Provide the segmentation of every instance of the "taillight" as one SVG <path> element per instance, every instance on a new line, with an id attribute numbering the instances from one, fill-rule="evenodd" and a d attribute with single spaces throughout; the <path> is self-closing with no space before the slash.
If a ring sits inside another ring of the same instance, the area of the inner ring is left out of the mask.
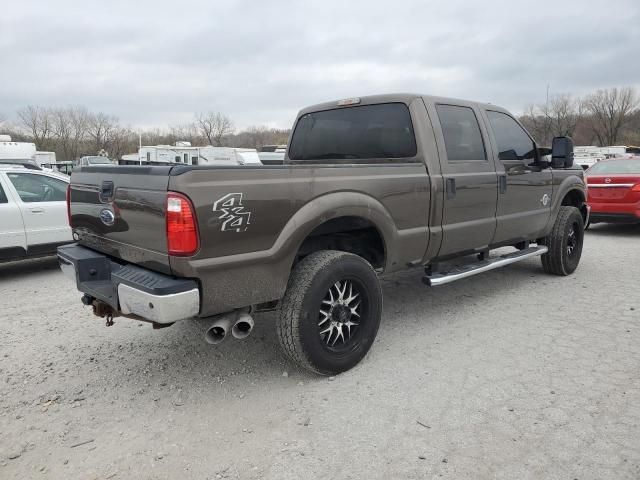
<path id="1" fill-rule="evenodd" d="M 71 226 L 71 221 L 70 202 L 71 188 L 70 183 L 67 187 L 66 194 L 66 199 L 67 217 L 69 226 Z"/>
<path id="2" fill-rule="evenodd" d="M 640 192 L 640 183 L 639 183 L 635 185 L 634 185 L 631 190 L 634 192 Z"/>
<path id="3" fill-rule="evenodd" d="M 195 254 L 199 247 L 199 240 L 194 209 L 190 200 L 185 196 L 181 194 L 173 192 L 168 192 L 166 204 L 166 226 L 168 250 L 169 255 L 178 256 L 189 256 Z"/>

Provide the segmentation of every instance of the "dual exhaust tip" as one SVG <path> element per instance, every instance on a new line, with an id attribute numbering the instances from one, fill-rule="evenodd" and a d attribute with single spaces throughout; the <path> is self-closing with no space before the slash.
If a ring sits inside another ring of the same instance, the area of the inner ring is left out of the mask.
<path id="1" fill-rule="evenodd" d="M 236 313 L 223 316 L 211 324 L 207 329 L 205 333 L 205 341 L 210 344 L 215 345 L 219 344 L 226 339 L 230 332 L 235 339 L 244 339 L 248 337 L 252 331 L 254 326 L 254 319 L 247 313 Z"/>

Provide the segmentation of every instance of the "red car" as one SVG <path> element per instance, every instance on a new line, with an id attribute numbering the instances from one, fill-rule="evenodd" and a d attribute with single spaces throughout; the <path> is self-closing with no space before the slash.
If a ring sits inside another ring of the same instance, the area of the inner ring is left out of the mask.
<path id="1" fill-rule="evenodd" d="M 588 203 L 591 208 L 590 224 L 605 222 L 612 223 L 640 223 L 640 156 L 631 158 L 618 158 L 601 161 L 595 164 L 586 171 L 588 190 Z"/>

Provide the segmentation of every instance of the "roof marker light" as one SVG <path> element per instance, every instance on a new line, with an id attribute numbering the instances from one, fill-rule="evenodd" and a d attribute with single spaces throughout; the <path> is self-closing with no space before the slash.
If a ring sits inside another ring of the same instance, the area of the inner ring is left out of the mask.
<path id="1" fill-rule="evenodd" d="M 361 99 L 357 97 L 355 97 L 351 98 L 343 99 L 337 102 L 338 107 L 339 106 L 346 106 L 358 104 L 361 102 Z"/>

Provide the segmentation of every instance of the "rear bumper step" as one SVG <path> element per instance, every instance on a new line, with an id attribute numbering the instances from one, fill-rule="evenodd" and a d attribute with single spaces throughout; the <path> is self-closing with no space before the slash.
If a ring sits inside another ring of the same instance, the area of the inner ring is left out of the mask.
<path id="1" fill-rule="evenodd" d="M 76 244 L 72 244 L 58 248 L 58 261 L 63 273 L 74 282 L 78 290 L 105 303 L 125 315 L 131 315 L 160 324 L 169 324 L 182 319 L 197 316 L 199 311 L 200 297 L 198 286 L 194 280 L 186 279 L 178 279 L 129 264 L 123 265 L 113 261 L 107 256 Z"/>
<path id="2" fill-rule="evenodd" d="M 490 259 L 477 262 L 455 268 L 447 272 L 439 272 L 432 275 L 424 275 L 423 282 L 429 286 L 437 286 L 449 283 L 481 273 L 498 268 L 530 258 L 545 254 L 549 249 L 545 246 L 534 246 L 526 249 L 514 252 Z"/>

